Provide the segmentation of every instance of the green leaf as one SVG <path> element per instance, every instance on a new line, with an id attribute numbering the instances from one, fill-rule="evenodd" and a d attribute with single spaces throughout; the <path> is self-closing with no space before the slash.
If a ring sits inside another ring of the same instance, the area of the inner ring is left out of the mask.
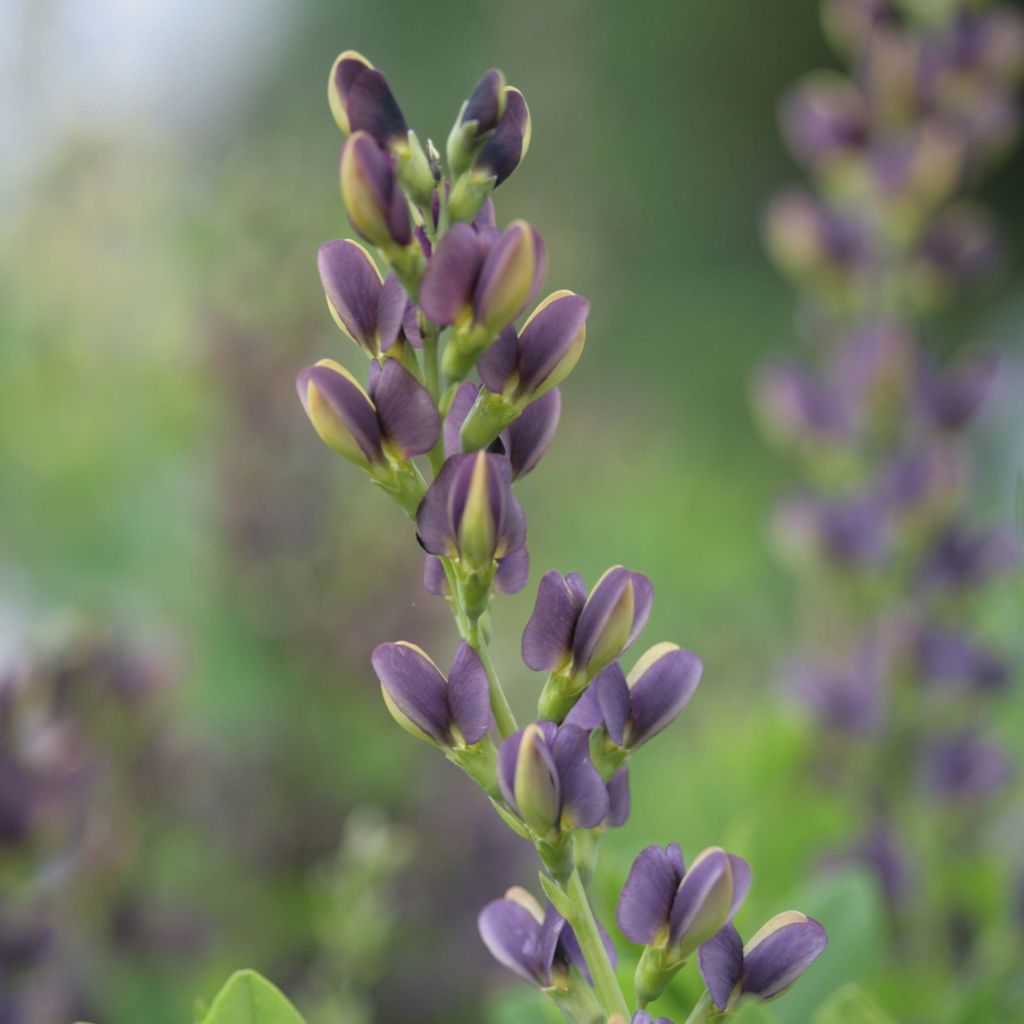
<path id="1" fill-rule="evenodd" d="M 275 986 L 252 970 L 241 970 L 232 975 L 215 998 L 203 1024 L 305 1024 L 302 1017 L 291 1003 Z"/>
<path id="2" fill-rule="evenodd" d="M 817 1010 L 811 1024 L 896 1024 L 895 1020 L 859 985 L 850 984 L 842 987 Z"/>

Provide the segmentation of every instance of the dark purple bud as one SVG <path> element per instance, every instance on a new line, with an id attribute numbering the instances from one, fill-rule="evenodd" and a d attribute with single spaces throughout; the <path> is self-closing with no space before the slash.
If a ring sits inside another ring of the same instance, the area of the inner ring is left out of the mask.
<path id="1" fill-rule="evenodd" d="M 965 203 L 949 207 L 934 219 L 921 240 L 917 255 L 920 267 L 929 277 L 935 291 L 956 286 L 971 286 L 988 278 L 997 267 L 1001 255 L 997 231 L 991 217 L 980 209 Z"/>
<path id="2" fill-rule="evenodd" d="M 809 706 L 823 727 L 836 732 L 858 734 L 872 733 L 881 726 L 884 714 L 883 695 L 884 666 L 879 645 L 874 642 L 865 642 L 850 655 L 834 664 L 808 663 L 800 665 L 795 672 L 796 688 L 799 695 Z"/>
<path id="3" fill-rule="evenodd" d="M 385 76 L 375 69 L 366 58 L 354 51 L 344 51 L 335 61 L 330 73 L 328 85 L 328 101 L 337 124 L 346 135 L 361 131 L 367 132 L 381 146 L 386 146 L 397 140 L 405 140 L 408 131 L 406 123 Z"/>
<path id="4" fill-rule="evenodd" d="M 565 829 L 598 827 L 609 813 L 609 798 L 605 783 L 590 759 L 588 733 L 572 724 L 558 727 L 548 721 L 532 724 L 508 737 L 499 749 L 498 764 L 499 783 L 510 808 L 541 837 L 549 837 Z"/>
<path id="5" fill-rule="evenodd" d="M 546 268 L 546 249 L 539 233 L 523 220 L 515 220 L 495 239 L 487 252 L 473 290 L 472 305 L 474 322 L 495 335 L 513 321 L 534 298 Z"/>
<path id="6" fill-rule="evenodd" d="M 344 457 L 366 469 L 383 461 L 382 437 L 376 409 L 370 397 L 346 369 L 332 360 L 322 360 L 315 365 L 300 371 L 296 381 L 297 391 L 309 418 L 317 432 L 327 445 Z"/>
<path id="7" fill-rule="evenodd" d="M 469 224 L 455 224 L 441 239 L 428 263 L 421 285 L 419 301 L 426 316 L 436 324 L 450 325 L 468 318 L 471 310 L 473 290 L 489 248 L 480 234 Z"/>
<path id="8" fill-rule="evenodd" d="M 476 122 L 476 133 L 478 137 L 496 128 L 505 110 L 506 103 L 505 92 L 505 78 L 499 69 L 490 69 L 479 80 L 467 100 L 460 119 L 462 123 Z"/>
<path id="9" fill-rule="evenodd" d="M 784 135 L 795 157 L 810 168 L 815 169 L 862 150 L 869 140 L 868 114 L 861 92 L 847 79 L 837 74 L 824 72 L 814 75 L 791 92 L 782 104 L 781 121 Z"/>
<path id="10" fill-rule="evenodd" d="M 589 302 L 571 292 L 563 290 L 554 293 L 542 302 L 527 321 L 519 335 L 511 331 L 504 332 L 479 361 L 478 368 L 483 383 L 492 392 L 505 394 L 511 399 L 532 401 L 558 385 L 566 378 L 578 362 L 584 346 Z"/>
<path id="11" fill-rule="evenodd" d="M 676 892 L 685 874 L 685 865 L 679 844 L 671 844 L 664 848 L 654 845 L 645 848 L 635 859 L 621 893 L 617 907 L 616 918 L 620 929 L 627 938 L 638 944 L 652 944 L 667 941 L 669 921 Z"/>
<path id="12" fill-rule="evenodd" d="M 530 563 L 528 550 L 525 546 L 498 559 L 494 580 L 495 589 L 502 594 L 510 595 L 518 593 L 524 588 L 528 580 Z"/>
<path id="13" fill-rule="evenodd" d="M 969 360 L 964 360 L 958 365 L 940 370 L 926 363 L 922 366 L 918 379 L 917 397 L 922 411 L 937 427 L 947 430 L 960 430 L 974 418 L 991 389 L 996 373 L 997 365 L 994 359 L 982 356 Z"/>
<path id="14" fill-rule="evenodd" d="M 787 911 L 774 917 L 761 928 L 747 944 L 744 950 L 742 993 L 755 996 L 765 1001 L 775 998 L 787 990 L 824 950 L 828 940 L 824 928 L 817 922 L 796 911 Z"/>
<path id="15" fill-rule="evenodd" d="M 464 643 L 460 645 L 447 679 L 423 650 L 413 644 L 399 642 L 379 645 L 373 653 L 372 663 L 380 681 L 386 705 L 398 724 L 412 734 L 445 747 L 471 745 L 481 741 L 491 727 L 491 716 L 487 676 L 475 651 Z"/>
<path id="16" fill-rule="evenodd" d="M 342 150 L 340 176 L 342 197 L 352 226 L 365 240 L 382 248 L 409 246 L 413 239 L 412 223 L 408 203 L 397 181 L 393 156 L 381 148 L 369 134 L 358 130 L 346 142 Z"/>
<path id="17" fill-rule="evenodd" d="M 517 167 L 528 151 L 531 134 L 531 120 L 526 102 L 520 91 L 513 87 L 505 87 L 505 108 L 493 135 L 487 142 L 477 157 L 474 166 L 476 172 L 485 177 L 495 177 L 495 185 L 500 185 Z"/>
<path id="18" fill-rule="evenodd" d="M 883 503 L 875 496 L 829 501 L 810 494 L 789 499 L 782 503 L 776 513 L 775 526 L 781 544 L 792 553 L 805 559 L 823 557 L 842 565 L 859 565 L 875 563 L 884 557 L 889 543 L 889 523 Z"/>
<path id="19" fill-rule="evenodd" d="M 926 754 L 926 781 L 931 792 L 942 799 L 950 802 L 969 803 L 990 799 L 1004 789 L 1013 776 L 1010 760 L 1003 749 L 977 736 L 966 732 L 935 742 Z"/>

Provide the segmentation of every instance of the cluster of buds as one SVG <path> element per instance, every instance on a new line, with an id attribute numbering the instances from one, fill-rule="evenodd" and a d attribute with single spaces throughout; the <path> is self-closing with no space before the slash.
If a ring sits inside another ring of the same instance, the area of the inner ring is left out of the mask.
<path id="1" fill-rule="evenodd" d="M 147 809 L 167 798 L 180 766 L 171 756 L 164 698 L 173 665 L 159 646 L 133 644 L 90 622 L 71 620 L 51 623 L 36 642 L 33 638 L 0 667 L 0 856 L 10 885 L 0 908 L 0 1019 L 11 1024 L 39 1024 L 56 1019 L 77 1020 L 95 1015 L 104 995 L 87 970 L 85 957 L 96 957 L 95 940 L 84 955 L 80 947 L 83 935 L 102 938 L 123 958 L 180 952 L 199 945 L 195 927 L 185 916 L 170 915 L 139 887 L 128 868 L 146 850 L 142 837 Z"/>
<path id="2" fill-rule="evenodd" d="M 766 223 L 768 248 L 799 289 L 810 354 L 804 363 L 777 363 L 761 373 L 754 398 L 768 433 L 800 457 L 807 486 L 782 502 L 775 519 L 780 546 L 813 594 L 807 652 L 797 670 L 798 688 L 829 737 L 827 755 L 833 766 L 846 750 L 850 779 L 860 790 L 863 835 L 854 850 L 886 852 L 884 858 L 865 852 L 899 926 L 918 863 L 952 873 L 983 854 L 976 834 L 952 852 L 942 840 L 897 865 L 893 860 L 972 808 L 988 805 L 1011 777 L 1009 757 L 983 734 L 990 697 L 1003 689 L 1011 673 L 1007 659 L 976 634 L 977 599 L 994 576 L 1015 565 L 1016 547 L 1008 530 L 971 525 L 968 503 L 971 463 L 966 433 L 993 384 L 994 362 L 972 351 L 940 364 L 928 349 L 923 317 L 991 271 L 1000 249 L 990 217 L 965 197 L 971 185 L 1011 143 L 1019 116 L 1012 92 L 1024 73 L 1024 18 L 1012 8 L 954 1 L 927 6 L 903 0 L 827 0 L 824 27 L 851 71 L 812 75 L 784 100 L 781 124 L 792 153 L 813 179 L 814 189 L 786 190 L 770 206 Z M 948 930 L 966 908 L 946 902 L 920 933 L 917 954 L 932 961 L 951 951 Z M 946 878 L 919 879 L 933 891 L 956 891 Z M 913 835 L 898 835 L 905 821 L 916 822 Z M 921 820 L 937 821 L 936 829 L 920 829 Z"/>
<path id="3" fill-rule="evenodd" d="M 526 155 L 531 129 L 526 103 L 497 70 L 485 73 L 463 104 L 446 143 L 447 169 L 436 146 L 410 131 L 384 75 L 351 50 L 337 58 L 329 78 L 330 108 L 346 137 L 341 156 L 341 194 L 355 232 L 376 248 L 384 265 L 355 241 L 332 241 L 321 247 L 318 264 L 331 316 L 370 361 L 366 382 L 330 358 L 300 372 L 297 391 L 319 437 L 394 498 L 415 524 L 415 537 L 426 553 L 424 585 L 450 604 L 461 642 L 446 674 L 423 648 L 409 642 L 381 643 L 371 657 L 387 709 L 404 730 L 435 748 L 479 785 L 504 823 L 538 851 L 545 905 L 519 887 L 485 907 L 478 920 L 482 939 L 497 959 L 550 998 L 576 1024 L 626 1020 L 632 1014 L 617 978 L 612 940 L 596 918 L 588 892 L 601 835 L 630 816 L 629 759 L 674 720 L 699 686 L 701 658 L 673 643 L 656 643 L 628 667 L 621 663 L 649 619 L 654 589 L 645 575 L 615 565 L 589 591 L 578 573 L 544 575 L 520 647 L 526 667 L 546 674 L 535 720 L 520 728 L 490 656 L 491 604 L 494 594 L 519 592 L 528 584 L 527 523 L 513 485 L 537 466 L 558 428 L 562 386 L 585 347 L 589 302 L 568 290 L 555 290 L 532 309 L 548 262 L 540 233 L 521 220 L 499 229 L 491 195 Z M 636 1021 L 688 960 L 728 928 L 751 882 L 745 861 L 716 848 L 701 852 L 686 871 L 679 846 L 641 852 L 622 892 L 618 918 L 623 934 L 644 947 L 636 974 Z M 785 989 L 825 947 L 821 926 L 812 942 L 774 943 L 770 970 L 756 939 L 733 979 L 718 969 L 692 1021 L 735 1008 L 732 988 L 766 1000 Z M 728 1007 L 718 998 L 731 978 Z"/>

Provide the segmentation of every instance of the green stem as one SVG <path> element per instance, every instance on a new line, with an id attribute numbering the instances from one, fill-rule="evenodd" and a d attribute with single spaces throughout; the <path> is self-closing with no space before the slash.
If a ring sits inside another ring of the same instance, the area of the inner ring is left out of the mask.
<path id="1" fill-rule="evenodd" d="M 450 603 L 460 637 L 469 643 L 470 633 L 469 623 L 462 606 L 461 591 L 457 573 L 450 559 L 442 557 L 440 560 L 444 570 L 450 594 Z"/>
<path id="2" fill-rule="evenodd" d="M 480 658 L 488 678 L 491 706 L 499 730 L 503 738 L 507 737 L 518 730 L 518 725 L 491 659 L 488 645 L 480 628 L 479 619 L 470 623 L 468 641 Z"/>
<path id="3" fill-rule="evenodd" d="M 711 1019 L 711 998 L 709 993 L 705 992 L 693 1009 L 684 1024 L 703 1024 Z"/>
<path id="4" fill-rule="evenodd" d="M 571 922 L 591 975 L 594 980 L 596 993 L 605 1011 L 610 1015 L 618 1014 L 627 1022 L 631 1016 L 603 941 L 581 876 L 575 867 L 568 880 L 563 886 L 563 891 L 573 904 L 574 910 Z"/>

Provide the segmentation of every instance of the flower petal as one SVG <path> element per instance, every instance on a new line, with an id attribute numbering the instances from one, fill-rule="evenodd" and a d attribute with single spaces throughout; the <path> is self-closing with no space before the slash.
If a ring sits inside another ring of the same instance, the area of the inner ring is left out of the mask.
<path id="1" fill-rule="evenodd" d="M 439 242 L 427 266 L 420 286 L 419 303 L 428 318 L 436 324 L 452 325 L 472 299 L 474 287 L 485 257 L 485 251 L 478 234 L 470 225 L 461 223 L 453 226 Z"/>
<path id="2" fill-rule="evenodd" d="M 415 308 L 411 306 L 407 292 L 392 272 L 385 279 L 379 295 L 379 305 L 377 319 L 377 326 L 381 352 L 386 352 L 394 345 L 402 330 L 407 311 L 411 307 L 415 315 Z"/>
<path id="3" fill-rule="evenodd" d="M 824 950 L 828 940 L 824 928 L 817 922 L 798 912 L 791 911 L 777 916 L 752 939 L 745 950 L 745 965 L 742 991 L 766 1000 L 778 995 L 791 985 Z"/>
<path id="4" fill-rule="evenodd" d="M 518 337 L 514 324 L 509 324 L 499 334 L 497 338 L 484 352 L 477 361 L 476 369 L 485 387 L 497 394 L 502 393 L 510 380 L 517 372 L 519 355 Z"/>
<path id="5" fill-rule="evenodd" d="M 522 657 L 525 664 L 535 671 L 556 669 L 568 659 L 571 649 L 574 630 L 583 604 L 566 579 L 556 571 L 548 571 L 540 581 L 537 597 L 533 612 L 524 630 L 522 641 Z"/>
<path id="6" fill-rule="evenodd" d="M 572 828 L 593 828 L 601 824 L 609 811 L 609 798 L 605 783 L 591 760 L 589 749 L 589 735 L 581 728 L 571 725 L 563 725 L 558 731 L 551 748 L 561 787 L 561 811 L 563 824 Z"/>
<path id="7" fill-rule="evenodd" d="M 623 744 L 625 730 L 630 714 L 630 692 L 626 679 L 618 662 L 613 662 L 596 676 L 588 689 L 595 689 L 602 716 L 604 726 L 612 740 L 619 745 Z"/>
<path id="8" fill-rule="evenodd" d="M 741 979 L 743 968 L 743 944 L 738 932 L 733 925 L 727 924 L 710 940 L 700 947 L 698 955 L 699 968 L 708 991 L 716 1007 L 720 1010 L 725 1010 L 732 992 Z"/>
<path id="9" fill-rule="evenodd" d="M 487 675 L 478 655 L 467 643 L 461 643 L 450 670 L 448 680 L 448 698 L 452 719 L 468 745 L 480 742 L 490 729 L 492 721 Z"/>
<path id="10" fill-rule="evenodd" d="M 498 560 L 498 564 L 494 579 L 495 586 L 498 592 L 508 595 L 520 592 L 525 586 L 528 580 L 530 563 L 527 547 L 523 546 Z"/>
<path id="11" fill-rule="evenodd" d="M 513 479 L 519 479 L 534 469 L 549 446 L 557 429 L 561 408 L 560 392 L 556 388 L 529 404 L 520 415 L 507 429 L 509 444 L 508 454 L 512 468 Z"/>
<path id="12" fill-rule="evenodd" d="M 566 377 L 580 356 L 590 304 L 587 300 L 570 292 L 563 292 L 551 297 L 528 320 L 519 336 L 519 380 L 518 389 L 523 395 L 540 391 L 552 375 L 557 374 L 556 384 Z"/>
<path id="13" fill-rule="evenodd" d="M 500 899 L 487 904 L 479 915 L 478 926 L 482 940 L 495 959 L 528 983 L 543 986 L 549 984 L 550 976 L 543 962 L 541 935 L 541 926 L 525 908 L 512 900 Z"/>
<path id="14" fill-rule="evenodd" d="M 673 902 L 681 877 L 678 862 L 667 850 L 654 844 L 643 850 L 634 861 L 618 902 L 616 916 L 619 927 L 625 936 L 635 943 L 646 944 L 654 942 L 660 933 L 668 924 Z"/>
<path id="15" fill-rule="evenodd" d="M 605 823 L 609 827 L 622 827 L 628 820 L 631 808 L 631 802 L 628 767 L 624 765 L 611 777 L 607 784 L 607 789 L 609 800 L 609 811 Z"/>
<path id="16" fill-rule="evenodd" d="M 441 469 L 430 485 L 417 511 L 417 532 L 421 544 L 428 553 L 450 557 L 456 555 L 455 540 L 449 515 L 449 493 L 459 465 L 459 455 L 446 460 Z"/>
<path id="17" fill-rule="evenodd" d="M 703 668 L 701 659 L 691 652 L 670 644 L 661 644 L 648 651 L 630 674 L 630 717 L 626 745 L 632 748 L 638 747 L 670 724 L 690 699 L 697 688 Z"/>
<path id="18" fill-rule="evenodd" d="M 372 656 L 373 667 L 388 698 L 407 720 L 436 742 L 446 744 L 450 739 L 450 715 L 445 680 L 430 658 L 418 647 L 403 642 L 382 644 L 375 649 Z"/>
<path id="19" fill-rule="evenodd" d="M 462 453 L 460 437 L 461 428 L 475 401 L 479 390 L 478 385 L 468 381 L 462 383 L 456 392 L 444 422 L 444 447 L 446 457 Z"/>
<path id="20" fill-rule="evenodd" d="M 387 359 L 375 382 L 373 393 L 381 429 L 385 438 L 395 444 L 405 456 L 414 456 L 430 451 L 437 441 L 440 431 L 439 413 L 429 393 L 409 372 L 394 359 Z"/>
<path id="21" fill-rule="evenodd" d="M 371 355 L 376 354 L 379 310 L 382 288 L 380 275 L 369 253 L 357 242 L 347 239 L 325 242 L 318 251 L 317 262 L 321 280 L 331 313 L 347 335 Z"/>

